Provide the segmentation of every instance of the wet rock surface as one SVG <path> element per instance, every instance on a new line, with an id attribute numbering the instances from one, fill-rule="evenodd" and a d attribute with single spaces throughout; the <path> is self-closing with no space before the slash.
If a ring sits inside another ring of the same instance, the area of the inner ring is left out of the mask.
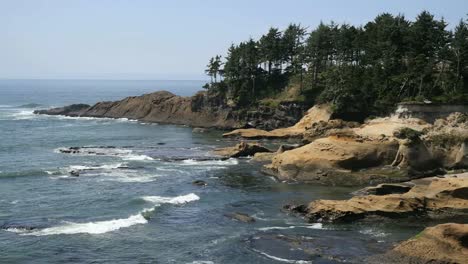
<path id="1" fill-rule="evenodd" d="M 252 217 L 247 214 L 239 212 L 235 212 L 233 213 L 229 213 L 225 214 L 225 216 L 231 218 L 231 219 L 239 221 L 245 223 L 252 223 L 256 221 L 255 218 Z"/>
<path id="2" fill-rule="evenodd" d="M 272 152 L 272 151 L 260 145 L 255 143 L 250 143 L 242 142 L 232 147 L 228 147 L 214 150 L 214 153 L 219 156 L 235 158 L 240 157 L 254 156 L 257 153 L 267 153 Z"/>
<path id="3" fill-rule="evenodd" d="M 429 217 L 442 217 L 445 213 L 453 215 L 458 213 L 462 214 L 468 212 L 468 173 L 459 177 L 434 178 L 416 183 L 409 191 L 402 193 L 397 193 L 402 191 L 401 186 L 395 194 L 395 186 L 385 188 L 381 186 L 374 189 L 375 191 L 390 192 L 389 189 L 393 189 L 392 194 L 356 196 L 348 200 L 316 200 L 307 205 L 289 206 L 286 209 L 302 215 L 310 222 L 348 222 L 358 220 L 370 216 L 395 217 L 420 216 Z"/>

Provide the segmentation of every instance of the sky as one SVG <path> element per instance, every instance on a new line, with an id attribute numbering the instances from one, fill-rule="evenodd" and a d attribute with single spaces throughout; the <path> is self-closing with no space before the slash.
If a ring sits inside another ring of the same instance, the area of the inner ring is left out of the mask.
<path id="1" fill-rule="evenodd" d="M 250 37 L 257 38 L 267 31 L 270 26 L 284 28 L 290 23 L 299 23 L 312 29 L 322 21 L 362 25 L 384 12 L 396 14 L 401 13 L 413 20 L 422 10 L 428 10 L 438 18 L 443 17 L 452 29 L 462 18 L 468 18 L 468 0 L 447 0 L 443 1 L 427 0 L 324 0 L 320 1 L 304 0 L 145 0 L 0 0 L 0 79 L 97 79 L 196 80 L 205 79 L 204 70 L 209 58 L 217 54 L 225 55 L 227 49 L 231 44 L 246 40 Z"/>

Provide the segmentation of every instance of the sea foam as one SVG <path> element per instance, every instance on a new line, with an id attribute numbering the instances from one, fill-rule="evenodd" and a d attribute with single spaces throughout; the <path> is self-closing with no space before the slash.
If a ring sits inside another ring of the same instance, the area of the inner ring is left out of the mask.
<path id="1" fill-rule="evenodd" d="M 21 235 L 43 236 L 64 234 L 68 235 L 73 234 L 102 234 L 137 225 L 148 223 L 148 218 L 146 215 L 154 211 L 156 207 L 153 207 L 144 209 L 137 214 L 129 216 L 128 218 L 107 220 L 105 221 L 99 221 L 83 223 L 67 222 L 61 225 L 35 230 L 29 230 L 17 228 L 7 228 L 6 231 L 17 233 Z M 165 203 L 174 204 L 184 204 L 201 199 L 197 195 L 190 193 L 191 194 L 174 197 L 148 196 L 142 197 L 143 200 L 153 203 L 154 206 L 158 206 Z"/>

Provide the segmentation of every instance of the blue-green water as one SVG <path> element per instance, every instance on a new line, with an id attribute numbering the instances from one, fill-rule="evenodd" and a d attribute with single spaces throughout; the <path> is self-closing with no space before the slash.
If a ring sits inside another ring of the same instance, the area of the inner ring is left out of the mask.
<path id="1" fill-rule="evenodd" d="M 80 102 L 93 103 L 102 100 L 113 100 L 163 89 L 182 95 L 192 95 L 204 83 L 195 81 L 0 81 L 0 263 L 313 263 L 336 263 L 334 259 L 327 258 L 326 253 L 334 254 L 342 260 L 350 261 L 389 248 L 392 242 L 407 238 L 422 229 L 421 224 L 402 221 L 336 225 L 307 224 L 301 219 L 284 213 L 280 208 L 291 201 L 304 202 L 320 198 L 334 199 L 348 197 L 352 189 L 280 183 L 260 173 L 258 165 L 246 159 L 210 160 L 212 148 L 235 144 L 219 136 L 223 132 L 193 133 L 191 128 L 180 126 L 149 124 L 123 119 L 98 119 L 32 115 L 34 109 Z M 291 238 L 308 239 L 308 247 L 322 246 L 326 254 L 309 255 L 289 247 Z M 250 224 L 235 221 L 225 215 L 234 212 L 248 213 L 258 220 Z M 60 149 L 69 147 L 88 147 L 84 153 L 70 154 L 61 153 Z M 192 185 L 193 180 L 204 180 L 208 185 L 204 187 Z M 70 171 L 79 171 L 80 177 L 71 176 Z"/>

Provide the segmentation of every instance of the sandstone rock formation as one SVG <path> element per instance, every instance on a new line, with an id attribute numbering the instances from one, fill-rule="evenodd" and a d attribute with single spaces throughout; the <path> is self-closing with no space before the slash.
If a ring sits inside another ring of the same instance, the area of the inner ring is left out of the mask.
<path id="1" fill-rule="evenodd" d="M 324 138 L 316 139 L 311 143 L 301 147 L 278 154 L 274 157 L 272 163 L 264 167 L 264 171 L 275 176 L 280 180 L 308 182 L 317 182 L 335 185 L 356 185 L 392 181 L 391 177 L 397 177 L 393 172 L 377 173 L 360 173 L 360 169 L 376 167 L 391 163 L 397 153 L 398 147 L 398 142 L 389 140 L 381 141 L 376 140 L 372 141 L 346 137 L 331 136 Z M 407 179 L 406 177 L 399 180 Z"/>
<path id="2" fill-rule="evenodd" d="M 302 134 L 314 123 L 320 121 L 329 121 L 332 114 L 331 107 L 328 105 L 316 105 L 307 111 L 306 115 L 297 123 L 293 126 L 285 128 L 281 128 L 270 131 L 267 131 L 259 129 L 238 129 L 228 133 L 223 134 L 223 137 L 237 137 L 253 139 L 264 138 L 287 138 L 302 137 Z"/>
<path id="3" fill-rule="evenodd" d="M 396 193 L 380 195 L 372 195 L 356 196 L 348 200 L 317 200 L 312 202 L 306 206 L 290 207 L 293 211 L 303 214 L 305 218 L 312 222 L 333 222 L 352 221 L 370 216 L 401 217 L 412 215 L 425 215 L 429 217 L 442 215 L 446 212 L 462 212 L 468 210 L 468 173 L 457 177 L 453 176 L 448 176 L 445 178 L 432 178 L 427 185 L 427 180 L 418 182 L 406 192 L 401 189 L 395 189 Z"/>
<path id="4" fill-rule="evenodd" d="M 468 119 L 466 114 L 454 113 L 446 119 L 438 120 L 432 125 L 416 118 L 400 119 L 395 117 L 379 118 L 368 121 L 363 125 L 337 120 L 331 120 L 327 122 L 316 122 L 303 133 L 304 142 L 311 142 L 300 148 L 280 153 L 274 156 L 271 164 L 264 166 L 264 172 L 276 176 L 279 180 L 292 181 L 315 182 L 336 185 L 375 184 L 381 182 L 393 182 L 409 180 L 413 178 L 442 174 L 444 169 L 459 169 L 468 168 L 467 146 L 468 142 Z"/>
<path id="5" fill-rule="evenodd" d="M 427 228 L 419 234 L 408 240 L 400 243 L 390 251 L 385 254 L 369 258 L 368 263 L 412 263 L 414 264 L 443 263 L 461 264 L 468 263 L 468 224 L 446 223 Z"/>

